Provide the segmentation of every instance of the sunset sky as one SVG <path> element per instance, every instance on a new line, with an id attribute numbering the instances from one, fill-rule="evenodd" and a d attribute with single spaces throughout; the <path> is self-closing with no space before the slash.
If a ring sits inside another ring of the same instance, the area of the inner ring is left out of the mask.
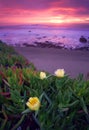
<path id="1" fill-rule="evenodd" d="M 40 23 L 47 23 L 51 24 L 56 23 L 54 24 L 67 23 L 89 23 L 89 0 L 0 0 L 0 24 L 19 24 Z"/>

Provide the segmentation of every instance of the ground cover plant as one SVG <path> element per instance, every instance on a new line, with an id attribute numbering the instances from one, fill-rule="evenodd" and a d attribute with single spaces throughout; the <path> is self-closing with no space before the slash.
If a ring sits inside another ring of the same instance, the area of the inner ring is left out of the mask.
<path id="1" fill-rule="evenodd" d="M 34 70 L 35 69 L 33 64 L 31 62 L 29 63 L 27 59 L 22 56 L 15 51 L 12 46 L 8 46 L 4 43 L 1 41 L 0 42 L 0 66 L 3 66 L 7 68 L 13 66 L 17 66 L 19 68 L 27 67 L 31 67 L 32 69 L 32 66 Z"/>
<path id="2" fill-rule="evenodd" d="M 6 52 L 2 55 L 1 55 L 2 59 L 7 60 L 2 56 L 5 54 L 6 56 L 11 55 L 11 58 L 6 61 L 11 60 L 13 55 L 15 54 L 16 58 L 9 66 L 6 66 L 0 59 L 0 113 L 0 130 L 20 130 L 18 129 L 25 130 L 88 130 L 89 128 L 89 80 L 85 80 L 82 75 L 77 76 L 79 77 L 73 78 L 70 77 L 66 74 L 64 69 L 60 69 L 56 70 L 53 74 L 49 74 L 48 72 L 44 72 L 38 71 L 36 69 L 32 63 L 26 64 L 22 61 L 23 62 L 17 60 L 17 53 L 13 50 L 12 52 L 8 51 L 7 47 L 8 46 L 1 43 L 0 44 L 0 48 L 3 48 L 3 44 L 6 49 Z M 22 59 L 26 60 L 27 63 L 27 60 L 22 57 Z M 0 53 L 3 53 L 3 51 L 0 51 Z M 15 64 L 18 63 L 18 65 Z"/>

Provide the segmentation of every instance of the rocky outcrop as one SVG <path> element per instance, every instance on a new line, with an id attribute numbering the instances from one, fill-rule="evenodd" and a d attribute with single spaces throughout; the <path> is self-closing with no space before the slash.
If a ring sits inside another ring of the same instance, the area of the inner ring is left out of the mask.
<path id="1" fill-rule="evenodd" d="M 87 43 L 87 39 L 83 36 L 81 36 L 79 40 L 79 41 L 83 43 Z"/>

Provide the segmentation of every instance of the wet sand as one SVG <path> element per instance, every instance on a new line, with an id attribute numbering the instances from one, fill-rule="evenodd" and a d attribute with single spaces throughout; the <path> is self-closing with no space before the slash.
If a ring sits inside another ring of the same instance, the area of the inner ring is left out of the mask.
<path id="1" fill-rule="evenodd" d="M 85 77 L 86 76 L 88 72 L 89 74 L 89 51 L 81 50 L 67 50 L 63 49 L 47 48 L 30 47 L 15 47 L 16 51 L 20 54 L 27 58 L 29 61 L 33 62 L 37 69 L 43 71 L 47 71 L 51 73 L 54 73 L 55 70 L 59 68 L 63 68 L 65 70 L 66 74 L 70 75 L 70 76 L 74 77 L 79 75 L 79 73 L 83 73 Z"/>

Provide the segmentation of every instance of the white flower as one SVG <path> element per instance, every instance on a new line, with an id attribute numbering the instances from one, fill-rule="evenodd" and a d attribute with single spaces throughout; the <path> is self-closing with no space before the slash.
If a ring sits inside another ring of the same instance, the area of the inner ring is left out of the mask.
<path id="1" fill-rule="evenodd" d="M 64 69 L 58 69 L 55 71 L 55 75 L 58 77 L 64 77 L 65 72 Z"/>
<path id="2" fill-rule="evenodd" d="M 40 79 L 45 79 L 46 77 L 46 73 L 44 72 L 40 72 Z"/>

